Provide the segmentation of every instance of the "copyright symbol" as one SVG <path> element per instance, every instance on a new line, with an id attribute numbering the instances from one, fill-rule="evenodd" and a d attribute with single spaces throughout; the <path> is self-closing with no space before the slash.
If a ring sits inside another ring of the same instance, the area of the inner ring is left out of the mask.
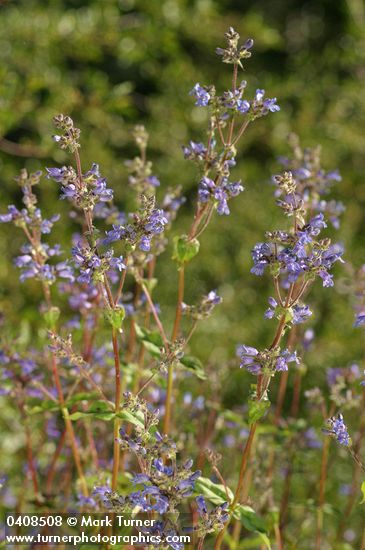
<path id="1" fill-rule="evenodd" d="M 70 517 L 68 518 L 67 519 L 67 524 L 70 526 L 75 526 L 77 525 L 77 521 L 78 521 L 76 517 Z"/>

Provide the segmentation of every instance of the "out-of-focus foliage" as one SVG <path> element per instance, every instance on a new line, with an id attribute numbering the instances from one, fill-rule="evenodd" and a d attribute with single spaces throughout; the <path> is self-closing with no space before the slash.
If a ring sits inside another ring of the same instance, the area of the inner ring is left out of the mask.
<path id="1" fill-rule="evenodd" d="M 82 160 L 85 167 L 97 161 L 115 190 L 117 203 L 124 205 L 127 176 L 122 160 L 134 155 L 129 132 L 134 123 L 144 122 L 151 136 L 150 152 L 163 187 L 181 184 L 188 199 L 196 194 L 197 174 L 183 159 L 180 146 L 202 135 L 205 127 L 204 111 L 195 108 L 188 92 L 196 82 L 228 87 L 230 74 L 213 53 L 227 27 L 232 24 L 243 36 L 255 39 L 254 56 L 246 63 L 251 96 L 257 86 L 277 97 L 281 112 L 248 128 L 239 157 L 237 173 L 247 189 L 235 203 L 229 220 L 215 217 L 209 232 L 202 238 L 200 261 L 192 263 L 188 270 L 187 302 L 215 287 L 225 299 L 218 312 L 197 331 L 195 352 L 204 363 L 221 372 L 227 406 L 246 402 L 249 376 L 239 371 L 234 356 L 235 345 L 242 340 L 258 347 L 268 345 L 272 327 L 261 320 L 268 299 L 267 280 L 259 280 L 250 274 L 250 248 L 279 221 L 269 181 L 278 168 L 274 157 L 287 152 L 287 135 L 294 130 L 304 145 L 322 144 L 324 165 L 329 169 L 339 167 L 343 180 L 336 193 L 346 206 L 341 233 L 346 250 L 346 260 L 358 266 L 365 262 L 364 230 L 365 192 L 363 177 L 365 170 L 365 9 L 362 0 L 311 0 L 296 2 L 289 0 L 158 0 L 52 0 L 18 0 L 0 4 L 0 194 L 2 207 L 19 199 L 13 179 L 23 165 L 30 170 L 67 161 L 51 140 L 53 116 L 59 112 L 69 113 L 82 130 Z M 361 331 L 354 331 L 351 302 L 342 283 L 331 293 L 321 290 L 316 297 L 312 324 L 317 340 L 306 360 L 312 379 L 303 378 L 305 387 L 324 383 L 326 367 L 343 366 L 362 359 L 364 344 Z M 36 289 L 28 286 L 20 293 L 16 270 L 10 264 L 22 238 L 1 226 L 0 299 L 5 318 L 22 309 L 21 337 L 26 343 L 37 332 Z M 172 318 L 177 276 L 172 261 L 157 267 L 158 277 L 164 281 L 157 294 L 164 318 Z M 42 199 L 47 213 L 62 210 L 65 246 L 74 228 L 62 204 L 57 202 L 55 185 L 46 179 L 42 185 Z M 188 200 L 177 220 L 176 235 L 186 224 L 190 204 Z M 329 488 L 337 497 L 338 481 L 330 479 Z M 337 280 L 345 277 L 345 270 L 337 267 Z M 344 503 L 338 500 L 336 514 Z"/>

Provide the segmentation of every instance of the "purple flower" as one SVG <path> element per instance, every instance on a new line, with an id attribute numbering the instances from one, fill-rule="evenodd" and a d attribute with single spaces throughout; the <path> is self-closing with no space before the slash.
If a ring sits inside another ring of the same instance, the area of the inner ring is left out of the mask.
<path id="1" fill-rule="evenodd" d="M 312 312 L 307 305 L 302 305 L 296 304 L 298 305 L 293 306 L 293 324 L 300 324 L 306 321 L 312 314 Z"/>
<path id="2" fill-rule="evenodd" d="M 360 385 L 365 386 L 365 378 L 364 380 L 360 382 Z M 365 369 L 364 371 L 364 376 L 365 374 Z"/>
<path id="3" fill-rule="evenodd" d="M 200 496 L 196 497 L 196 500 L 198 512 L 199 514 L 204 516 L 205 515 L 208 513 L 206 503 L 204 498 L 201 494 Z"/>
<path id="4" fill-rule="evenodd" d="M 199 202 L 205 203 L 206 202 L 210 199 L 212 190 L 215 188 L 215 184 L 213 180 L 205 176 L 203 176 L 203 177 L 200 181 L 198 189 L 198 194 Z"/>
<path id="5" fill-rule="evenodd" d="M 139 246 L 140 249 L 145 252 L 149 252 L 151 247 L 151 239 L 152 238 L 145 235 L 143 236 L 142 236 L 140 241 Z"/>
<path id="6" fill-rule="evenodd" d="M 268 243 L 257 243 L 252 251 L 252 258 L 255 266 L 251 269 L 251 273 L 260 276 L 264 274 L 264 271 L 267 265 L 269 265 L 269 261 L 271 254 L 271 249 Z"/>
<path id="7" fill-rule="evenodd" d="M 140 507 L 144 512 L 148 512 L 155 511 L 161 514 L 165 513 L 169 508 L 169 502 L 168 498 L 161 493 L 158 487 L 154 486 L 149 486 L 140 491 L 136 492 L 129 495 L 129 497 L 134 506 Z"/>
<path id="8" fill-rule="evenodd" d="M 160 186 L 160 182 L 158 178 L 156 176 L 152 175 L 146 178 L 146 180 L 151 186 L 156 187 Z"/>
<path id="9" fill-rule="evenodd" d="M 252 113 L 253 118 L 256 118 L 267 115 L 270 112 L 275 112 L 280 110 L 280 108 L 276 102 L 276 98 L 264 98 L 265 94 L 265 90 L 257 89 L 254 99 L 251 103 L 251 108 L 250 112 Z"/>
<path id="10" fill-rule="evenodd" d="M 354 325 L 354 327 L 358 328 L 359 327 L 365 325 L 365 312 L 360 312 L 362 313 L 357 314 L 356 319 Z"/>
<path id="11" fill-rule="evenodd" d="M 196 99 L 196 101 L 195 105 L 199 106 L 204 107 L 208 105 L 211 98 L 211 96 L 208 92 L 206 88 L 201 86 L 198 82 L 191 91 L 189 95 L 194 95 Z"/>
<path id="12" fill-rule="evenodd" d="M 164 227 L 168 222 L 164 212 L 162 209 L 154 209 L 147 221 L 145 225 L 145 229 L 146 231 L 155 235 L 162 233 L 164 229 Z"/>
<path id="13" fill-rule="evenodd" d="M 0 222 L 3 223 L 7 223 L 13 221 L 21 216 L 21 214 L 18 210 L 14 205 L 9 205 L 8 208 L 8 212 L 9 213 L 0 215 Z"/>
<path id="14" fill-rule="evenodd" d="M 271 307 L 266 310 L 264 316 L 264 318 L 268 319 L 272 319 L 274 317 L 275 313 L 275 309 L 277 308 L 278 304 L 276 300 L 272 297 L 271 296 L 268 300 L 269 304 Z"/>
<path id="15" fill-rule="evenodd" d="M 50 220 L 44 219 L 41 223 L 41 232 L 44 234 L 49 234 L 52 228 L 54 223 L 58 221 L 60 219 L 60 215 L 58 214 L 56 214 L 52 216 Z"/>
<path id="16" fill-rule="evenodd" d="M 320 270 L 318 273 L 318 274 L 321 278 L 323 282 L 323 287 L 330 287 L 334 286 L 333 277 L 333 276 L 328 273 L 328 272 L 324 270 Z"/>
<path id="17" fill-rule="evenodd" d="M 329 386 L 332 386 L 336 384 L 338 380 L 338 378 L 342 376 L 343 375 L 342 370 L 341 368 L 328 368 L 327 371 L 327 382 Z"/>
<path id="18" fill-rule="evenodd" d="M 312 428 L 308 428 L 303 434 L 307 447 L 314 449 L 323 447 L 321 442 L 318 438 L 316 431 Z"/>
<path id="19" fill-rule="evenodd" d="M 257 349 L 249 346 L 243 345 L 238 345 L 236 353 L 240 360 L 240 368 L 245 368 L 252 374 L 257 375 L 261 373 L 262 367 L 260 363 L 255 359 L 259 354 Z"/>
<path id="20" fill-rule="evenodd" d="M 214 194 L 214 198 L 218 201 L 217 211 L 219 215 L 229 215 L 230 211 L 228 206 L 227 199 L 228 196 L 226 192 L 223 188 L 220 187 L 215 190 Z"/>
<path id="21" fill-rule="evenodd" d="M 281 353 L 276 362 L 275 369 L 280 372 L 289 370 L 288 369 L 288 363 L 293 362 L 299 364 L 299 360 L 296 352 L 291 352 L 287 349 L 284 349 Z"/>
<path id="22" fill-rule="evenodd" d="M 123 262 L 123 256 L 119 256 L 121 257 L 113 257 L 110 262 L 110 266 L 119 270 L 120 271 L 122 271 L 124 269 L 126 269 L 126 265 Z"/>
<path id="23" fill-rule="evenodd" d="M 206 302 L 213 305 L 217 305 L 221 303 L 222 302 L 222 298 L 219 296 L 215 290 L 211 291 L 210 291 L 206 297 Z"/>
<path id="24" fill-rule="evenodd" d="M 189 146 L 184 146 L 183 149 L 183 153 L 185 158 L 189 160 L 201 161 L 206 159 L 205 158 L 207 153 L 207 150 L 203 143 L 198 143 L 191 141 L 190 140 Z"/>
<path id="25" fill-rule="evenodd" d="M 338 414 L 337 417 L 330 418 L 327 422 L 330 428 L 329 430 L 325 430 L 325 434 L 326 433 L 335 437 L 339 444 L 346 446 L 349 446 L 351 442 L 349 434 L 343 418 L 342 414 Z"/>
<path id="26" fill-rule="evenodd" d="M 237 110 L 241 113 L 243 114 L 248 112 L 250 108 L 250 104 L 247 100 L 243 100 L 239 99 L 236 104 L 237 106 Z"/>
<path id="27" fill-rule="evenodd" d="M 242 186 L 241 181 L 237 181 L 239 182 L 235 182 L 229 183 L 225 185 L 225 189 L 228 193 L 230 197 L 235 197 L 239 195 L 240 193 L 244 191 L 244 187 Z"/>

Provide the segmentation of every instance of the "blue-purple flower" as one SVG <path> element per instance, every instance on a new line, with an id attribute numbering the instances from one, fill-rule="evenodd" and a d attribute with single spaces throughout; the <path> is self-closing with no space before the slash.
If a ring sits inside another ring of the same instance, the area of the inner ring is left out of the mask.
<path id="1" fill-rule="evenodd" d="M 196 99 L 196 103 L 195 103 L 197 106 L 204 107 L 208 106 L 209 102 L 211 98 L 211 94 L 209 92 L 206 87 L 202 87 L 198 82 L 191 91 L 189 95 L 194 95 Z"/>
<path id="2" fill-rule="evenodd" d="M 331 418 L 327 421 L 329 428 L 328 430 L 324 430 L 326 434 L 331 435 L 337 440 L 339 444 L 346 446 L 350 446 L 351 440 L 346 426 L 344 422 L 343 415 L 339 414 Z"/>
<path id="3" fill-rule="evenodd" d="M 267 349 L 260 351 L 253 347 L 242 345 L 237 346 L 237 355 L 240 359 L 240 368 L 245 368 L 252 374 L 257 376 L 264 373 L 272 375 L 276 372 L 284 371 L 288 371 L 288 364 L 292 362 L 299 364 L 299 359 L 296 352 L 289 351 L 288 349 L 280 350 L 279 348 Z"/>

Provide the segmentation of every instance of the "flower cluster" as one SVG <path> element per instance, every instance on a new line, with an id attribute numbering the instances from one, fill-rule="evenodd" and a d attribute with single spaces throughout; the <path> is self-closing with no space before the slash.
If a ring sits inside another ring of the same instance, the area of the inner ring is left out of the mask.
<path id="1" fill-rule="evenodd" d="M 130 185 L 135 188 L 139 194 L 153 193 L 156 187 L 160 187 L 160 181 L 152 172 L 152 163 L 146 160 L 146 152 L 149 136 L 143 125 L 137 125 L 133 131 L 133 136 L 141 154 L 132 160 L 125 161 L 125 164 L 128 170 L 129 176 L 128 180 Z"/>
<path id="2" fill-rule="evenodd" d="M 324 221 L 323 214 L 317 214 L 308 224 L 301 226 L 292 234 L 285 231 L 279 231 L 267 233 L 268 242 L 259 243 L 253 248 L 252 255 L 254 265 L 251 272 L 259 276 L 263 275 L 267 267 L 276 278 L 281 274 L 285 275 L 288 283 L 295 283 L 301 276 L 305 276 L 307 280 L 317 275 L 322 279 L 324 287 L 333 286 L 333 276 L 329 273 L 335 262 L 342 261 L 343 247 L 337 244 L 332 245 L 329 239 L 317 239 L 322 228 L 327 226 Z"/>
<path id="3" fill-rule="evenodd" d="M 89 171 L 79 176 L 72 167 L 51 168 L 47 168 L 47 177 L 61 184 L 61 199 L 68 199 L 78 208 L 89 211 L 94 209 L 97 204 L 107 202 L 113 200 L 113 191 L 107 187 L 106 179 L 101 176 L 99 166 L 94 163 Z"/>
<path id="4" fill-rule="evenodd" d="M 284 308 L 280 306 L 275 298 L 270 297 L 268 301 L 270 306 L 265 312 L 264 316 L 266 319 L 279 318 L 285 313 L 287 323 L 291 322 L 295 325 L 300 324 L 307 321 L 312 314 L 312 312 L 307 305 L 298 303 L 289 308 Z"/>
<path id="5" fill-rule="evenodd" d="M 138 244 L 141 251 L 149 252 L 151 248 L 151 242 L 153 237 L 160 234 L 164 231 L 164 227 L 168 224 L 168 220 L 165 214 L 164 210 L 155 208 L 156 201 L 153 196 L 148 197 L 142 194 L 141 199 L 142 204 L 138 213 L 133 214 L 131 223 L 124 225 L 113 225 L 113 229 L 107 232 L 103 243 L 108 244 L 120 240 L 133 247 Z"/>
<path id="6" fill-rule="evenodd" d="M 93 249 L 85 245 L 79 244 L 73 247 L 72 252 L 73 258 L 76 265 L 80 269 L 80 274 L 77 278 L 77 282 L 88 284 L 92 282 L 95 284 L 102 282 L 104 275 L 112 269 L 115 269 L 119 271 L 126 269 L 122 256 L 118 257 L 114 257 L 114 251 L 111 249 L 104 254 L 100 256 L 95 249 Z"/>
<path id="7" fill-rule="evenodd" d="M 240 35 L 231 26 L 225 34 L 225 38 L 227 42 L 226 48 L 217 47 L 216 51 L 217 55 L 222 56 L 222 62 L 230 64 L 237 64 L 241 66 L 241 60 L 251 57 L 251 52 L 249 51 L 253 46 L 254 43 L 252 39 L 247 39 L 243 45 L 239 45 Z"/>
<path id="8" fill-rule="evenodd" d="M 61 135 L 54 135 L 53 138 L 56 143 L 58 143 L 61 149 L 69 150 L 73 154 L 80 146 L 79 141 L 81 132 L 80 129 L 76 128 L 71 117 L 61 114 L 54 117 L 53 121 L 56 128 L 61 131 Z"/>
<path id="9" fill-rule="evenodd" d="M 220 179 L 220 183 L 218 184 L 210 178 L 203 176 L 199 183 L 198 192 L 198 198 L 199 202 L 204 204 L 211 200 L 216 204 L 218 214 L 223 215 L 229 215 L 230 211 L 228 205 L 228 199 L 238 196 L 244 189 L 240 181 L 236 182 L 229 182 L 227 178 L 224 177 Z"/>
<path id="10" fill-rule="evenodd" d="M 197 508 L 199 516 L 199 524 L 197 529 L 199 537 L 205 537 L 209 533 L 220 531 L 224 528 L 224 524 L 229 520 L 228 503 L 226 502 L 216 507 L 209 511 L 204 497 L 200 495 L 196 499 Z"/>
<path id="11" fill-rule="evenodd" d="M 263 374 L 274 375 L 276 371 L 288 371 L 288 364 L 292 362 L 299 364 L 299 359 L 296 352 L 292 352 L 287 349 L 281 351 L 279 347 L 259 351 L 255 348 L 244 345 L 239 345 L 237 348 L 237 355 L 240 359 L 240 368 L 245 368 L 252 374 L 257 376 Z"/>
<path id="12" fill-rule="evenodd" d="M 20 280 L 23 283 L 26 279 L 33 278 L 47 284 L 53 284 L 58 278 L 67 280 L 73 282 L 75 279 L 72 267 L 66 261 L 60 262 L 54 265 L 47 263 L 50 258 L 54 258 L 62 253 L 58 244 L 53 247 L 41 242 L 38 247 L 34 248 L 32 244 L 26 244 L 21 247 L 22 254 L 15 259 L 15 266 L 21 269 Z"/>
<path id="13" fill-rule="evenodd" d="M 196 320 L 204 319 L 208 317 L 212 314 L 214 307 L 222 302 L 222 298 L 219 296 L 215 290 L 211 290 L 207 295 L 203 297 L 198 305 L 188 305 L 182 302 L 182 310 L 184 314 Z"/>
<path id="14" fill-rule="evenodd" d="M 50 219 L 43 218 L 40 208 L 36 208 L 37 198 L 33 191 L 33 186 L 39 184 L 42 173 L 41 170 L 30 175 L 24 168 L 16 179 L 21 188 L 25 207 L 20 210 L 13 205 L 8 206 L 8 213 L 0 215 L 0 222 L 5 223 L 12 223 L 23 230 L 28 240 L 28 242 L 21 247 L 21 255 L 15 259 L 15 264 L 21 271 L 20 279 L 23 283 L 26 279 L 33 278 L 47 284 L 52 284 L 59 278 L 74 281 L 73 270 L 66 260 L 53 265 L 48 262 L 62 254 L 61 247 L 57 244 L 52 246 L 46 243 L 42 242 L 42 235 L 50 233 L 54 225 L 61 217 L 57 214 L 53 215 Z"/>
<path id="15" fill-rule="evenodd" d="M 214 86 L 203 86 L 198 82 L 189 93 L 194 96 L 196 105 L 203 108 L 208 107 L 210 112 L 210 130 L 207 147 L 202 143 L 191 142 L 183 148 L 185 158 L 202 165 L 202 176 L 199 183 L 198 192 L 198 202 L 208 210 L 207 219 L 213 207 L 217 209 L 219 215 L 229 215 L 228 200 L 239 195 L 244 189 L 240 181 L 230 181 L 230 171 L 235 165 L 236 145 L 249 123 L 262 116 L 280 110 L 275 99 L 265 98 L 265 90 L 258 89 L 253 100 L 249 100 L 244 97 L 247 83 L 243 81 L 238 85 L 237 76 L 238 67 L 242 67 L 242 60 L 250 57 L 253 40 L 249 38 L 243 46 L 239 44 L 240 35 L 231 27 L 226 34 L 227 49 L 218 48 L 217 53 L 222 56 L 224 62 L 234 64 L 234 73 L 232 89 L 223 92 L 221 96 L 217 94 Z M 235 115 L 246 115 L 236 135 L 234 135 L 234 119 Z M 221 141 L 222 148 L 218 147 Z"/>
<path id="16" fill-rule="evenodd" d="M 341 176 L 337 170 L 325 171 L 321 166 L 321 152 L 320 147 L 301 149 L 298 138 L 293 133 L 290 137 L 289 142 L 293 150 L 293 154 L 292 158 L 284 157 L 280 157 L 279 160 L 286 170 L 290 172 L 295 180 L 296 190 L 296 195 L 303 201 L 306 211 L 320 212 L 325 214 L 335 228 L 339 227 L 339 218 L 345 209 L 343 204 L 332 199 L 328 200 L 324 198 L 330 191 L 335 183 L 341 182 Z M 274 179 L 276 186 L 278 182 Z"/>
<path id="17" fill-rule="evenodd" d="M 333 436 L 337 440 L 340 445 L 348 446 L 352 443 L 346 426 L 344 420 L 342 414 L 338 414 L 338 415 L 331 418 L 327 421 L 329 428 L 328 430 L 324 430 L 326 434 Z"/>

